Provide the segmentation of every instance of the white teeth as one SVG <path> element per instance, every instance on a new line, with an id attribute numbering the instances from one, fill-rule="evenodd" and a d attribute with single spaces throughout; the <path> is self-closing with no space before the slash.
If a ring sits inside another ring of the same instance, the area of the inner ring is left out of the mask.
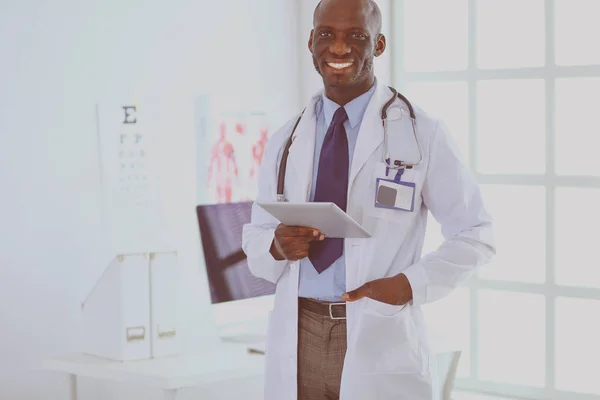
<path id="1" fill-rule="evenodd" d="M 327 63 L 327 65 L 333 68 L 337 69 L 341 69 L 349 67 L 353 65 L 353 63 Z"/>

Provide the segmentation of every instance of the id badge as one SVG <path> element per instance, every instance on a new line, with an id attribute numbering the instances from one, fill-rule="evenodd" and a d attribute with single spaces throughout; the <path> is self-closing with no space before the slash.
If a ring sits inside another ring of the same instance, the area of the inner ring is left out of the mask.
<path id="1" fill-rule="evenodd" d="M 402 210 L 412 212 L 414 211 L 415 183 L 409 182 L 402 182 L 401 177 L 404 170 L 399 169 L 394 180 L 379 178 L 377 179 L 376 184 L 375 207 L 382 208 Z"/>

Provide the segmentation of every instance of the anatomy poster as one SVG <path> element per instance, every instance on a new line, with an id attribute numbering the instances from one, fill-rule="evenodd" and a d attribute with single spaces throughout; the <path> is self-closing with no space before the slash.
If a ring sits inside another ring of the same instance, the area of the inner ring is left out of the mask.
<path id="1" fill-rule="evenodd" d="M 256 200 L 258 174 L 266 143 L 270 134 L 266 113 L 259 108 L 246 104 L 236 97 L 216 96 L 201 96 L 196 104 L 197 144 L 198 204 L 212 203 L 216 204 L 249 201 Z"/>

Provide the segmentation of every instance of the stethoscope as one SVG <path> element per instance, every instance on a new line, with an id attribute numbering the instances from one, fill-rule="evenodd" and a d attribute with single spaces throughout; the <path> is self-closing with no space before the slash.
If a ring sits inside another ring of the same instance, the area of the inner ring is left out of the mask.
<path id="1" fill-rule="evenodd" d="M 383 107 L 381 113 L 381 118 L 384 131 L 384 151 L 383 160 L 386 165 L 386 176 L 390 169 L 397 171 L 397 177 L 399 178 L 405 169 L 411 169 L 421 164 L 423 160 L 423 155 L 421 145 L 418 139 L 416 131 L 416 119 L 413 107 L 406 97 L 401 94 L 393 87 L 389 87 L 393 94 L 387 103 Z M 389 108 L 395 101 L 398 97 L 407 107 L 401 106 L 402 110 L 408 111 L 411 120 L 413 131 L 413 135 L 417 144 L 419 155 L 419 160 L 415 163 L 411 163 L 399 160 L 395 160 L 390 164 L 390 157 L 388 151 L 387 112 Z M 304 113 L 304 109 L 295 123 L 291 134 L 284 148 L 281 161 L 278 175 L 277 196 L 277 202 L 285 202 L 284 192 L 285 176 L 287 165 L 289 150 L 293 142 L 294 134 Z"/>

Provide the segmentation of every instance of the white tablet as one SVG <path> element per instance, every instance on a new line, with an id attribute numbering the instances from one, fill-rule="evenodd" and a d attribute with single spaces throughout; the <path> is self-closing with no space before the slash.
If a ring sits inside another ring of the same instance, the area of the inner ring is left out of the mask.
<path id="1" fill-rule="evenodd" d="M 318 229 L 328 237 L 335 238 L 368 238 L 372 235 L 334 203 L 324 202 L 311 202 L 301 203 L 279 202 L 268 202 L 270 203 L 257 202 L 257 204 L 283 224 L 291 226 L 302 226 Z"/>

